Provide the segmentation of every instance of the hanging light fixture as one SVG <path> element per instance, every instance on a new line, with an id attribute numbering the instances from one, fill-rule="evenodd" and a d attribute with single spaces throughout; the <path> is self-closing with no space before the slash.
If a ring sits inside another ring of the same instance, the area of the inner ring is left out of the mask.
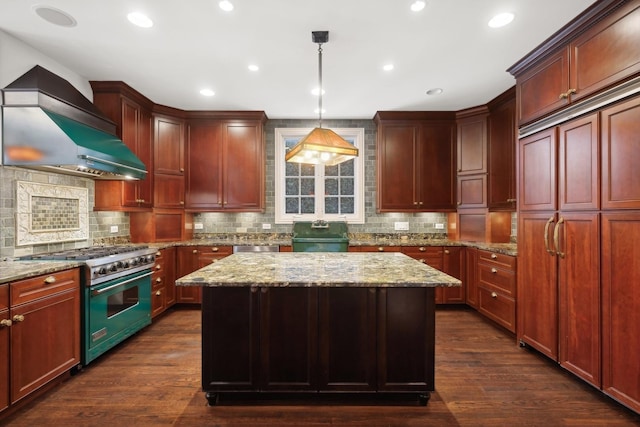
<path id="1" fill-rule="evenodd" d="M 319 126 L 315 128 L 286 153 L 285 160 L 289 162 L 311 164 L 322 164 L 330 166 L 338 164 L 352 159 L 358 156 L 358 149 L 331 130 L 326 128 L 322 128 L 322 44 L 328 42 L 328 31 L 312 31 L 312 38 L 313 42 L 318 44 L 319 66 L 319 105 L 318 109 L 319 115 Z"/>

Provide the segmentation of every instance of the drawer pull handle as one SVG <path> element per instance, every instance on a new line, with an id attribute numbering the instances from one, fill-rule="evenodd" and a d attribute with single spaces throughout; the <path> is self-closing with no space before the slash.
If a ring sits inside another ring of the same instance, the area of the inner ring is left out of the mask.
<path id="1" fill-rule="evenodd" d="M 155 294 L 157 296 L 161 296 L 161 290 L 157 290 Z"/>
<path id="2" fill-rule="evenodd" d="M 159 257 L 163 254 L 159 251 L 157 252 L 156 252 L 155 256 L 158 257 Z"/>
<path id="3" fill-rule="evenodd" d="M 23 322 L 25 319 L 24 315 L 14 315 L 12 319 L 14 323 Z"/>
<path id="4" fill-rule="evenodd" d="M 12 321 L 9 319 L 4 319 L 0 320 L 0 326 L 3 327 L 10 327 L 12 325 Z"/>
<path id="5" fill-rule="evenodd" d="M 56 282 L 56 278 L 53 276 L 48 276 L 48 277 L 44 279 L 44 283 L 48 284 L 52 284 Z"/>
<path id="6" fill-rule="evenodd" d="M 156 283 L 160 283 L 162 282 L 162 278 L 161 277 L 157 277 L 159 278 L 156 278 Z"/>
<path id="7" fill-rule="evenodd" d="M 161 265 L 156 265 L 155 269 L 156 267 L 156 270 L 160 270 L 161 269 Z"/>
<path id="8" fill-rule="evenodd" d="M 423 252 L 426 251 L 426 248 L 424 247 L 421 247 L 420 246 L 419 251 Z"/>
<path id="9" fill-rule="evenodd" d="M 491 295 L 491 297 L 495 299 L 496 297 L 497 299 L 497 294 L 496 292 L 492 292 Z"/>
<path id="10" fill-rule="evenodd" d="M 198 253 L 198 250 L 195 249 L 191 252 L 195 254 Z"/>
<path id="11" fill-rule="evenodd" d="M 382 247 L 378 247 L 378 251 L 381 252 L 385 251 L 384 250 L 384 248 Z"/>
<path id="12" fill-rule="evenodd" d="M 219 248 L 217 247 L 212 247 L 212 251 L 214 252 L 218 252 L 219 250 Z"/>
<path id="13" fill-rule="evenodd" d="M 497 269 L 493 268 L 491 268 L 491 273 L 495 274 L 497 273 Z"/>
<path id="14" fill-rule="evenodd" d="M 418 260 L 422 263 L 426 263 L 426 260 L 424 259 L 420 259 Z"/>
<path id="15" fill-rule="evenodd" d="M 492 258 L 493 260 L 497 259 L 497 255 L 495 254 L 491 254 L 490 258 L 491 256 L 491 260 Z"/>
<path id="16" fill-rule="evenodd" d="M 446 255 L 450 254 L 450 252 L 447 248 L 445 251 L 444 249 L 444 254 L 448 254 Z"/>

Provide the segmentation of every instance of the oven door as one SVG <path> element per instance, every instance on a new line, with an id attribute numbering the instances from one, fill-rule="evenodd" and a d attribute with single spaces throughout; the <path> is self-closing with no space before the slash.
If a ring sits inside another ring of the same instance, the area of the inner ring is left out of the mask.
<path id="1" fill-rule="evenodd" d="M 146 270 L 94 286 L 85 289 L 85 306 L 84 356 L 83 364 L 87 364 L 106 351 L 151 323 L 151 271 Z"/>

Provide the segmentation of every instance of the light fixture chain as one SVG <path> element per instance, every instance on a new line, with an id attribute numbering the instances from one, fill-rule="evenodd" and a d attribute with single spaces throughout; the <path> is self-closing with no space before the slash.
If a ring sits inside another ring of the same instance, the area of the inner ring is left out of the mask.
<path id="1" fill-rule="evenodd" d="M 318 50 L 319 60 L 319 67 L 318 71 L 319 75 L 319 109 L 318 107 L 319 113 L 319 128 L 322 128 L 322 94 L 323 90 L 322 79 L 322 44 L 320 43 L 317 45 L 319 46 Z"/>

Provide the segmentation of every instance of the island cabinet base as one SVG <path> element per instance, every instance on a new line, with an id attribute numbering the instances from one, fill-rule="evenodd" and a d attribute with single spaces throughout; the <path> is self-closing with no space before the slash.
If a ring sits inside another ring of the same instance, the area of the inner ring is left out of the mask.
<path id="1" fill-rule="evenodd" d="M 209 404 L 215 404 L 221 394 L 253 400 L 294 396 L 321 400 L 339 397 L 346 401 L 357 396 L 357 401 L 366 398 L 402 397 L 409 393 L 425 405 L 434 387 L 434 353 L 435 311 L 434 288 L 297 287 L 204 287 L 202 311 L 202 382 Z"/>

